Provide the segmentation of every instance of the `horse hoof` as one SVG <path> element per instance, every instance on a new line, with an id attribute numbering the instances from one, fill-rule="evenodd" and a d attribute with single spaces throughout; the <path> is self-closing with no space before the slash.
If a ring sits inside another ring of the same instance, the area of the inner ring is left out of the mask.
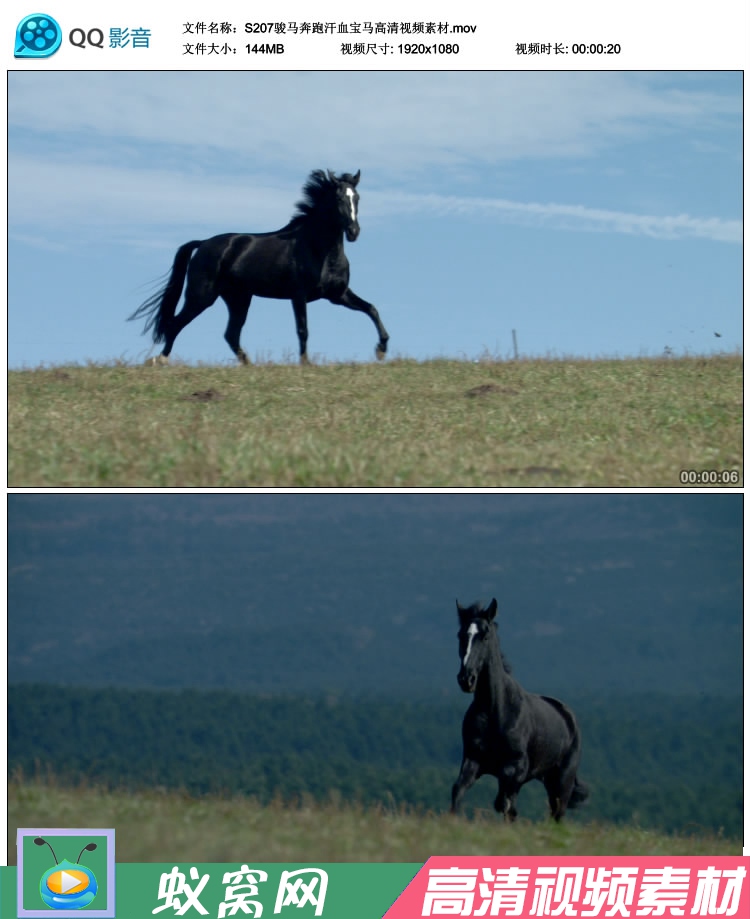
<path id="1" fill-rule="evenodd" d="M 301 355 L 300 356 L 300 365 L 305 366 L 309 366 L 310 362 L 308 357 L 306 353 Z"/>
<path id="2" fill-rule="evenodd" d="M 384 347 L 377 345 L 375 351 L 376 356 L 377 360 L 382 361 L 384 360 L 386 355 L 386 351 Z"/>
<path id="3" fill-rule="evenodd" d="M 165 356 L 160 354 L 160 355 L 148 358 L 145 362 L 145 366 L 165 366 L 169 364 L 169 360 L 168 356 Z"/>

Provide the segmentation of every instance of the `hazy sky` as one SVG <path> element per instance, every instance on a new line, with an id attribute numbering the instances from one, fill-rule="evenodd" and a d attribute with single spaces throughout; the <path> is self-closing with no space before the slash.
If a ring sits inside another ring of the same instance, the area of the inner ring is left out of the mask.
<path id="1" fill-rule="evenodd" d="M 409 357 L 511 355 L 513 328 L 522 354 L 595 357 L 735 351 L 742 345 L 742 75 L 734 73 L 502 72 L 235 72 L 58 72 L 9 73 L 9 365 L 144 359 L 151 345 L 138 324 L 124 322 L 170 265 L 179 244 L 223 231 L 272 231 L 287 222 L 310 170 L 361 171 L 360 240 L 348 246 L 354 291 L 376 304 L 391 335 L 392 354 Z M 370 360 L 377 337 L 368 319 L 322 300 L 309 308 L 310 353 L 329 360 Z M 241 341 L 251 357 L 279 360 L 297 354 L 291 304 L 255 299 Z M 234 361 L 223 340 L 227 308 L 220 301 L 180 335 L 173 355 L 189 361 Z"/>
<path id="2" fill-rule="evenodd" d="M 499 599 L 500 634 L 520 679 L 533 678 L 538 691 L 554 691 L 563 686 L 738 694 L 742 684 L 742 495 L 682 494 L 242 494 L 83 494 L 11 495 L 8 502 L 8 635 L 10 680 L 161 683 L 164 640 L 181 684 L 245 686 L 260 678 L 240 662 L 223 669 L 197 667 L 210 642 L 216 653 L 257 636 L 270 656 L 259 665 L 274 686 L 300 686 L 290 647 L 304 648 L 310 684 L 367 688 L 389 693 L 408 685 L 455 691 L 455 600 Z M 367 653 L 371 669 L 359 673 L 349 654 L 351 641 Z M 56 624 L 74 620 L 81 640 L 71 645 L 69 633 Z"/>

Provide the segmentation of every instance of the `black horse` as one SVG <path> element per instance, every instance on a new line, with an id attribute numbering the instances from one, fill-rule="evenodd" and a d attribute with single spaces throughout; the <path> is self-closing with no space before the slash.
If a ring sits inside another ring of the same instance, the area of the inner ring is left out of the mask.
<path id="1" fill-rule="evenodd" d="M 297 205 L 297 213 L 286 226 L 275 232 L 252 234 L 229 233 L 186 243 L 177 250 L 169 279 L 164 287 L 142 304 L 129 319 L 147 317 L 144 333 L 152 330 L 154 343 L 165 343 L 159 361 L 167 360 L 179 331 L 222 296 L 229 310 L 229 319 L 224 338 L 239 360 L 248 364 L 248 357 L 240 345 L 240 336 L 253 295 L 292 300 L 302 361 L 307 362 L 307 303 L 322 298 L 368 315 L 377 328 L 379 340 L 375 351 L 379 360 L 385 356 L 389 337 L 374 306 L 353 293 L 349 286 L 349 263 L 344 251 L 343 235 L 352 243 L 359 235 L 358 211 L 360 171 L 336 177 L 331 171 L 316 170 L 312 172 L 303 190 L 304 198 Z M 175 313 L 187 274 L 187 283 L 182 311 Z"/>
<path id="2" fill-rule="evenodd" d="M 496 622 L 497 602 L 494 598 L 485 610 L 477 603 L 465 609 L 456 601 L 460 626 L 458 634 L 461 666 L 457 679 L 461 689 L 475 695 L 463 721 L 463 760 L 458 778 L 453 787 L 451 811 L 455 813 L 463 795 L 483 773 L 493 775 L 499 780 L 495 809 L 511 822 L 517 817 L 516 799 L 521 786 L 535 778 L 542 781 L 546 788 L 552 817 L 559 822 L 567 809 L 577 806 L 588 797 L 588 789 L 577 777 L 582 738 L 572 711 L 559 700 L 526 692 L 513 678 L 498 644 Z"/>

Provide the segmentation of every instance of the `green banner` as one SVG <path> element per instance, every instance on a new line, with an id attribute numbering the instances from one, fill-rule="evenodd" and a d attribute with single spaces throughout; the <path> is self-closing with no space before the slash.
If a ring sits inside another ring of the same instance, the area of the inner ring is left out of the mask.
<path id="1" fill-rule="evenodd" d="M 195 863 L 117 864 L 115 872 L 115 919 L 143 919 L 181 915 L 193 917 L 278 916 L 294 919 L 322 916 L 326 919 L 381 919 L 423 865 L 416 863 L 369 864 L 355 863 L 299 863 L 293 864 L 238 862 L 229 864 Z M 24 878 L 21 914 L 18 910 L 16 867 L 1 867 L 0 872 L 0 919 L 23 916 L 25 911 L 56 915 L 56 910 L 46 906 L 38 892 L 39 879 Z M 95 901 L 78 911 L 83 916 L 97 907 Z"/>

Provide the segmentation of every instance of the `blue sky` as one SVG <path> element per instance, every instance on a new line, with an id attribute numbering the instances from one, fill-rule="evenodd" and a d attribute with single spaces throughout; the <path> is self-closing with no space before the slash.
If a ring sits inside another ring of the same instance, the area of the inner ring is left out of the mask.
<path id="1" fill-rule="evenodd" d="M 742 345 L 742 86 L 740 73 L 492 72 L 53 72 L 9 73 L 9 361 L 11 367 L 113 361 L 141 362 L 152 351 L 141 324 L 124 321 L 168 269 L 179 244 L 226 231 L 269 231 L 287 223 L 310 170 L 361 171 L 360 240 L 348 245 L 352 290 L 376 305 L 391 336 L 391 355 L 413 358 L 511 356 L 513 328 L 523 355 L 609 357 L 737 351 Z M 325 360 L 372 360 L 377 334 L 367 318 L 321 300 L 309 306 L 310 355 Z M 294 360 L 297 348 L 291 304 L 255 298 L 241 340 L 252 359 Z M 235 362 L 222 337 L 228 313 L 220 300 L 178 337 L 173 356 L 191 362 Z"/>

